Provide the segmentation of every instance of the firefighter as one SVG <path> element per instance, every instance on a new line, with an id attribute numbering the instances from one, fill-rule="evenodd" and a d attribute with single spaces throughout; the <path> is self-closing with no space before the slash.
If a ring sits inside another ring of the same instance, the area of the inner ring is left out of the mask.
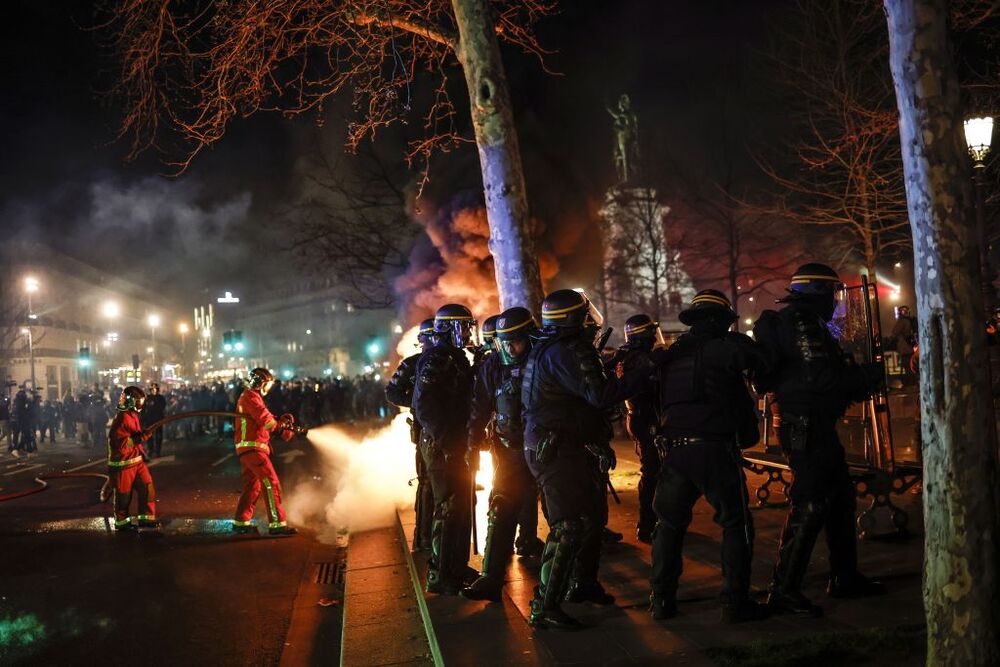
<path id="1" fill-rule="evenodd" d="M 476 321 L 467 307 L 457 304 L 446 304 L 435 313 L 433 345 L 418 358 L 416 366 L 416 380 L 412 401 L 412 410 L 421 427 L 420 448 L 433 493 L 434 511 L 432 530 L 432 554 L 429 562 L 426 586 L 428 592 L 455 596 L 476 572 L 468 567 L 471 525 L 472 481 L 466 457 L 466 429 L 469 415 L 473 381 L 473 373 L 464 349 L 474 344 Z"/>
<path id="2" fill-rule="evenodd" d="M 423 459 L 419 447 L 421 427 L 411 410 L 411 415 L 408 419 L 411 440 L 415 446 L 415 467 L 417 479 L 417 485 L 415 501 L 415 526 L 413 540 L 413 552 L 428 551 L 431 546 L 431 528 L 433 516 L 433 498 Z M 418 327 L 417 344 L 421 352 L 407 357 L 402 360 L 385 387 L 386 400 L 399 407 L 412 408 L 412 400 L 416 371 L 416 363 L 421 353 L 427 351 L 432 343 L 434 320 L 430 318 L 422 321 Z"/>
<path id="3" fill-rule="evenodd" d="M 794 476 L 789 493 L 790 507 L 782 532 L 768 602 L 772 611 L 821 616 L 822 608 L 813 604 L 800 590 L 817 536 L 825 530 L 830 556 L 830 576 L 828 592 L 831 597 L 852 598 L 885 593 L 885 586 L 858 573 L 855 519 L 856 493 L 835 426 L 851 403 L 869 398 L 885 378 L 882 364 L 859 365 L 847 357 L 826 326 L 832 319 L 839 299 L 845 288 L 834 270 L 822 264 L 812 263 L 801 266 L 792 277 L 781 311 L 766 310 L 754 325 L 754 337 L 764 349 L 771 371 L 757 380 L 757 390 L 774 392 L 780 415 L 779 442 Z"/>
<path id="4" fill-rule="evenodd" d="M 529 310 L 514 306 L 495 318 L 496 350 L 485 358 L 476 375 L 469 427 L 469 451 L 472 456 L 478 451 L 488 424 L 492 423 L 493 438 L 489 438 L 494 465 L 493 485 L 489 500 L 488 523 L 481 575 L 460 593 L 468 599 L 500 602 L 506 570 L 514 551 L 515 536 L 522 507 L 530 501 L 535 521 L 520 525 L 522 534 L 534 537 L 537 529 L 537 493 L 534 479 L 525 461 L 523 451 L 523 425 L 521 411 L 521 383 L 524 364 L 531 347 L 531 336 L 536 332 L 536 323 Z"/>
<path id="5" fill-rule="evenodd" d="M 682 544 L 697 500 L 703 495 L 715 511 L 714 519 L 722 528 L 722 562 L 723 584 L 721 594 L 723 621 L 733 623 L 766 618 L 766 608 L 750 599 L 749 592 L 753 542 L 753 524 L 748 509 L 748 500 L 740 450 L 759 441 L 758 420 L 753 399 L 747 387 L 746 376 L 766 371 L 764 358 L 756 344 L 746 335 L 728 331 L 737 316 L 724 294 L 715 290 L 703 290 L 694 297 L 690 306 L 679 314 L 680 321 L 691 328 L 667 350 L 653 353 L 657 362 L 664 430 L 657 442 L 664 449 L 663 462 L 655 492 L 654 506 L 658 520 L 654 533 L 651 580 L 651 610 L 655 619 L 664 620 L 677 614 L 676 594 L 682 569 Z"/>
<path id="6" fill-rule="evenodd" d="M 153 482 L 145 460 L 145 452 L 142 445 L 152 435 L 141 428 L 139 414 L 146 399 L 145 393 L 138 386 L 127 386 L 121 393 L 108 436 L 108 462 L 110 482 L 114 498 L 115 529 L 119 531 L 131 531 L 138 527 L 149 528 L 157 527 L 155 504 L 156 500 Z M 138 502 L 137 525 L 132 523 L 129 514 L 133 490 L 136 494 Z"/>
<path id="7" fill-rule="evenodd" d="M 632 395 L 642 372 L 619 379 L 606 377 L 595 344 L 595 336 L 604 319 L 583 292 L 565 289 L 548 294 L 542 306 L 542 336 L 529 353 L 522 384 L 522 400 L 525 429 L 525 457 L 532 474 L 541 487 L 547 508 L 550 530 L 543 553 L 540 581 L 531 604 L 529 622 L 532 626 L 574 630 L 581 624 L 563 611 L 561 606 L 580 553 L 590 553 L 594 560 L 585 567 L 596 575 L 576 591 L 577 598 L 608 605 L 614 600 L 596 580 L 600 543 L 602 513 L 606 514 L 605 480 L 602 473 L 615 467 L 616 457 L 609 445 L 611 438 L 606 410 Z M 596 543 L 597 549 L 587 548 Z"/>
<path id="8" fill-rule="evenodd" d="M 287 525 L 281 502 L 280 482 L 270 459 L 270 440 L 272 432 L 277 431 L 284 441 L 290 440 L 294 434 L 292 430 L 293 422 L 291 415 L 283 415 L 279 421 L 264 405 L 264 397 L 273 387 L 275 379 L 272 373 L 264 368 L 255 368 L 249 373 L 247 390 L 242 393 L 237 404 L 237 413 L 248 415 L 235 421 L 235 450 L 241 465 L 243 486 L 233 524 L 233 531 L 237 533 L 258 533 L 253 519 L 255 505 L 264 489 L 269 519 L 268 534 L 275 536 L 294 535 L 298 530 Z"/>
<path id="9" fill-rule="evenodd" d="M 659 419 L 657 411 L 658 387 L 652 383 L 626 403 L 627 414 L 626 429 L 634 444 L 640 463 L 640 478 L 638 484 L 639 513 L 636 531 L 638 541 L 652 544 L 652 533 L 656 523 L 656 516 L 653 510 L 653 498 L 661 463 L 659 454 L 654 442 Z M 645 362 L 655 346 L 664 346 L 664 340 L 658 323 L 645 314 L 637 314 L 627 319 L 624 327 L 625 344 L 618 349 L 607 365 L 609 371 L 621 376 L 637 363 L 639 357 L 643 357 Z"/>

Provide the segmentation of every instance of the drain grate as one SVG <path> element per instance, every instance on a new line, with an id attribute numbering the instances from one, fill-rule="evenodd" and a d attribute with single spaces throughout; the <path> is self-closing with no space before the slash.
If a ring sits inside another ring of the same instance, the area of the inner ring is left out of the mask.
<path id="1" fill-rule="evenodd" d="M 341 585 L 343 582 L 344 564 L 342 560 L 336 561 L 316 563 L 316 571 L 315 582 L 319 584 L 328 585 L 336 584 Z"/>

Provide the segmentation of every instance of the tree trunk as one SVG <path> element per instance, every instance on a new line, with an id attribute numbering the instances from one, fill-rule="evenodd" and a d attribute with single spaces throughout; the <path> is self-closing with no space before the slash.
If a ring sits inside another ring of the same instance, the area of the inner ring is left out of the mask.
<path id="1" fill-rule="evenodd" d="M 538 314 L 543 296 L 538 261 L 530 231 L 529 213 L 521 159 L 507 83 L 488 0 L 452 0 L 459 32 L 456 54 L 463 68 L 470 97 L 470 109 L 480 160 L 490 234 L 489 248 L 493 256 L 501 309 L 523 305 Z"/>
<path id="2" fill-rule="evenodd" d="M 884 0 L 890 37 L 890 60 L 899 110 L 903 162 L 915 258 L 917 305 L 919 320 L 925 520 L 924 599 L 928 632 L 928 665 L 1000 665 L 1000 588 L 997 562 L 1000 557 L 1000 510 L 997 482 L 997 449 L 977 280 L 977 244 L 972 225 L 969 162 L 962 139 L 958 81 L 947 44 L 945 0 Z"/>

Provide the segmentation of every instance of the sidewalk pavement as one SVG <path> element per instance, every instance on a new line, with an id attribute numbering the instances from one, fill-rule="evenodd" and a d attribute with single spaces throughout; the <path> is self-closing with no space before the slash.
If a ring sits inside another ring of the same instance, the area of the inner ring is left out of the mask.
<path id="1" fill-rule="evenodd" d="M 702 499 L 697 505 L 685 545 L 684 567 L 679 594 L 680 616 L 665 622 L 654 621 L 648 613 L 650 546 L 636 542 L 634 528 L 637 515 L 638 463 L 630 442 L 617 442 L 618 467 L 611 477 L 623 504 L 611 504 L 610 527 L 625 534 L 623 543 L 606 547 L 601 569 L 602 583 L 617 599 L 615 606 L 566 605 L 567 610 L 590 627 L 580 632 L 534 631 L 525 623 L 538 572 L 516 557 L 509 571 L 503 604 L 472 602 L 459 597 L 425 596 L 434 633 L 445 664 L 572 665 L 609 664 L 647 664 L 669 660 L 684 664 L 800 664 L 806 659 L 818 665 L 863 662 L 865 657 L 911 655 L 918 660 L 923 655 L 921 586 L 922 566 L 922 526 L 919 496 L 906 494 L 893 500 L 910 513 L 910 536 L 867 540 L 859 544 L 860 569 L 885 582 L 890 592 L 884 597 L 859 600 L 832 600 L 825 593 L 828 552 L 823 536 L 818 541 L 804 588 L 804 593 L 826 609 L 824 619 L 779 616 L 764 621 L 734 625 L 722 625 L 717 598 L 721 581 L 721 531 L 712 519 L 713 510 Z M 774 564 L 778 538 L 787 508 L 752 508 L 756 529 L 753 587 L 760 592 L 766 588 Z M 413 512 L 400 512 L 408 540 L 412 539 Z M 426 556 L 418 553 L 414 558 L 422 582 L 426 570 Z M 750 475 L 750 497 L 764 478 Z M 544 538 L 548 528 L 540 517 L 539 536 Z M 888 516 L 878 516 L 882 526 L 888 526 Z M 478 567 L 481 559 L 475 556 L 471 565 Z M 485 524 L 480 522 L 479 535 L 485 534 Z"/>

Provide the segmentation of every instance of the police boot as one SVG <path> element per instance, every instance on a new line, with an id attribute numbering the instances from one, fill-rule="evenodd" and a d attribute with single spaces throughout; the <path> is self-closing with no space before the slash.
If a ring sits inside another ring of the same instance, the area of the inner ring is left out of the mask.
<path id="1" fill-rule="evenodd" d="M 677 615 L 678 611 L 675 595 L 662 595 L 654 592 L 650 596 L 650 605 L 649 610 L 654 620 L 667 620 Z"/>
<path id="2" fill-rule="evenodd" d="M 482 573 L 472 584 L 462 590 L 462 596 L 474 600 L 489 600 L 495 602 L 500 602 L 506 570 L 512 555 L 514 535 L 516 529 L 515 520 L 509 504 L 503 496 L 496 494 L 491 498 L 486 541 L 483 554 Z"/>
<path id="3" fill-rule="evenodd" d="M 579 536 L 582 528 L 571 520 L 560 522 L 552 528 L 542 556 L 542 566 L 539 585 L 535 589 L 535 595 L 530 605 L 529 625 L 541 629 L 549 628 L 567 630 L 581 629 L 582 624 L 562 610 L 561 604 L 571 573 L 574 559 L 579 546 Z"/>
<path id="4" fill-rule="evenodd" d="M 620 543 L 623 539 L 623 534 L 619 532 L 611 530 L 605 526 L 602 528 L 601 537 L 601 541 L 605 544 L 613 544 Z"/>
<path id="5" fill-rule="evenodd" d="M 565 602 L 578 603 L 582 603 L 586 602 L 602 606 L 614 604 L 616 598 L 606 591 L 598 580 L 584 581 L 572 580 L 565 596 Z"/>
<path id="6" fill-rule="evenodd" d="M 822 525 L 825 507 L 822 503 L 809 502 L 799 506 L 793 506 L 786 521 L 779 545 L 778 560 L 776 564 L 767 602 L 771 613 L 790 613 L 818 617 L 823 615 L 823 609 L 815 605 L 799 591 L 806 572 L 814 544 Z"/>
<path id="7" fill-rule="evenodd" d="M 536 536 L 531 536 L 524 539 L 518 538 L 518 543 L 516 547 L 516 552 L 519 557 L 527 559 L 536 559 L 540 558 L 544 550 L 544 542 Z"/>
<path id="8" fill-rule="evenodd" d="M 583 528 L 582 539 L 565 599 L 568 602 L 578 603 L 587 602 L 600 605 L 609 605 L 614 603 L 615 598 L 604 590 L 598 579 L 599 568 L 601 553 L 601 535 L 600 530 L 594 522 L 585 518 L 581 518 L 580 522 Z"/>
<path id="9" fill-rule="evenodd" d="M 757 602 L 745 596 L 722 596 L 722 621 L 727 624 L 732 624 L 766 619 L 771 615 L 768 606 Z"/>
<path id="10" fill-rule="evenodd" d="M 850 575 L 836 575 L 829 580 L 827 591 L 829 596 L 835 598 L 844 598 L 849 599 L 884 595 L 888 591 L 882 582 L 867 577 L 857 572 Z"/>

